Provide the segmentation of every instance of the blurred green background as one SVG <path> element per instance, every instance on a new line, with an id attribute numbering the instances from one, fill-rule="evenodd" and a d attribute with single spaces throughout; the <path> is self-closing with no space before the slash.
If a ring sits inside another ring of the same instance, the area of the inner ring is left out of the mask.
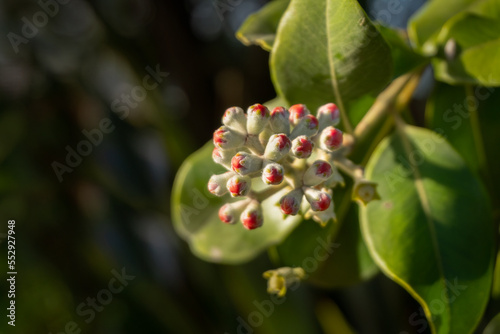
<path id="1" fill-rule="evenodd" d="M 306 283 L 288 294 L 281 304 L 271 303 L 261 273 L 274 267 L 265 253 L 245 266 L 226 266 L 203 262 L 192 255 L 187 244 L 175 234 L 170 219 L 170 191 L 176 171 L 186 157 L 210 139 L 225 108 L 234 105 L 245 106 L 270 100 L 276 95 L 269 77 L 268 53 L 257 47 L 244 47 L 233 35 L 247 16 L 265 4 L 265 0 L 155 0 L 47 1 L 1 0 L 0 5 L 0 210 L 1 269 L 0 274 L 1 333 L 282 333 L 430 333 L 422 309 L 404 290 L 380 274 L 366 283 L 334 291 L 320 289 Z M 6 231 L 9 218 L 16 220 L 16 327 L 9 326 L 5 316 L 8 303 Z M 402 11 L 390 11 L 389 1 L 366 1 L 362 3 L 371 16 L 393 26 L 404 27 L 407 19 L 424 1 L 401 0 Z"/>

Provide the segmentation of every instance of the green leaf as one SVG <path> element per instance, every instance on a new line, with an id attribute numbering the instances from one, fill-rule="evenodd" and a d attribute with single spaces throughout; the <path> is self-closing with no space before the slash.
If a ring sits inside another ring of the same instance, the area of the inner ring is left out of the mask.
<path id="1" fill-rule="evenodd" d="M 225 202 L 233 201 L 228 194 L 221 198 L 216 197 L 208 192 L 207 187 L 208 180 L 212 174 L 220 174 L 226 170 L 213 162 L 211 155 L 214 145 L 210 142 L 185 160 L 178 172 L 173 186 L 171 203 L 173 224 L 178 234 L 188 242 L 194 254 L 207 261 L 233 264 L 249 261 L 270 246 L 281 242 L 301 221 L 300 217 L 289 217 L 284 220 L 279 208 L 275 205 L 283 194 L 290 189 L 285 188 L 264 201 L 263 202 L 264 223 L 262 227 L 251 231 L 247 230 L 239 223 L 232 225 L 228 225 L 221 222 L 218 217 L 218 210 Z"/>
<path id="2" fill-rule="evenodd" d="M 426 3 L 410 20 L 408 24 L 408 34 L 415 47 L 425 55 L 432 56 L 437 53 L 437 39 L 443 25 L 456 14 L 468 7 L 468 6 L 476 0 L 433 0 Z"/>
<path id="3" fill-rule="evenodd" d="M 438 80 L 453 84 L 467 83 L 494 86 L 500 85 L 500 68 L 493 59 L 500 58 L 500 2 L 496 0 L 474 1 L 433 1 L 410 22 L 409 33 L 417 44 L 421 46 L 424 54 L 436 56 L 433 60 L 433 65 L 435 69 L 435 75 Z M 432 26 L 432 35 L 428 34 L 428 28 Z M 440 26 L 435 26 L 435 22 L 440 22 Z M 423 37 L 428 38 L 423 42 Z"/>
<path id="4" fill-rule="evenodd" d="M 430 130 L 409 126 L 405 127 L 380 143 L 366 167 L 366 176 L 379 184 L 378 189 L 382 200 L 371 202 L 361 212 L 362 231 L 373 259 L 384 272 L 416 298 L 423 307 L 434 333 L 471 333 L 480 320 L 488 301 L 492 280 L 494 253 L 494 232 L 488 198 L 480 183 L 467 167 L 463 160 L 446 141 Z"/>
<path id="5" fill-rule="evenodd" d="M 292 0 L 280 22 L 275 42 L 271 54 L 270 64 L 273 81 L 278 94 L 291 104 L 304 103 L 312 110 L 327 102 L 339 102 L 339 96 L 342 100 L 348 110 L 350 102 L 367 94 L 377 94 L 392 77 L 392 60 L 389 46 L 369 19 L 356 0 Z"/>
<path id="6" fill-rule="evenodd" d="M 468 105 L 466 97 L 466 89 L 462 86 L 452 86 L 442 83 L 436 83 L 433 93 L 426 106 L 426 117 L 429 128 L 443 135 L 464 159 L 471 169 L 475 172 L 479 172 L 479 161 L 474 141 L 474 137 Z"/>
<path id="7" fill-rule="evenodd" d="M 236 33 L 236 37 L 244 44 L 248 46 L 253 44 L 261 47 L 267 51 L 271 50 L 276 36 L 276 32 L 280 20 L 290 1 L 291 0 L 275 0 L 267 4 L 257 12 L 248 17 Z"/>
<path id="8" fill-rule="evenodd" d="M 424 65 L 427 61 L 427 59 L 413 50 L 408 43 L 408 39 L 404 31 L 397 29 L 381 25 L 377 25 L 379 30 L 391 48 L 391 52 L 394 63 L 394 77 L 398 77 L 417 68 L 418 67 Z"/>

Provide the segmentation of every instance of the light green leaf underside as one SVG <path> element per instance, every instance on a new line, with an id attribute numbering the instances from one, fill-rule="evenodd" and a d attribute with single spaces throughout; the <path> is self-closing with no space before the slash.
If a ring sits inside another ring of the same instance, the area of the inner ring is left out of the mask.
<path id="1" fill-rule="evenodd" d="M 459 333 L 471 333 L 480 320 L 488 300 L 492 279 L 494 240 L 489 200 L 480 183 L 468 168 L 463 160 L 448 143 L 429 130 L 408 126 L 381 142 L 372 156 L 366 168 L 366 176 L 371 180 L 377 182 L 381 200 L 369 203 L 361 212 L 362 232 L 374 260 L 385 273 L 411 293 L 424 308 L 434 333 L 444 334 Z"/>
<path id="2" fill-rule="evenodd" d="M 258 45 L 267 51 L 271 50 L 274 43 L 277 28 L 280 20 L 290 1 L 291 0 L 276 0 L 270 2 L 257 12 L 248 17 L 236 33 L 236 37 L 245 45 Z"/>
<path id="3" fill-rule="evenodd" d="M 452 84 L 461 84 L 466 83 L 490 86 L 500 86 L 500 67 L 496 61 L 500 56 L 500 1 L 496 0 L 438 1 L 433 0 L 412 19 L 409 25 L 409 33 L 417 47 L 426 55 L 433 56 L 433 64 L 435 71 L 436 79 Z"/>
<path id="4" fill-rule="evenodd" d="M 392 61 L 390 48 L 355 0 L 292 0 L 280 21 L 275 42 L 271 54 L 270 66 L 273 80 L 277 92 L 291 104 L 304 103 L 313 111 L 321 105 L 332 101 L 338 103 L 336 97 L 340 95 L 347 109 L 351 101 L 368 94 L 378 93 L 390 80 L 392 73 Z"/>
<path id="5" fill-rule="evenodd" d="M 179 170 L 174 183 L 172 194 L 172 218 L 176 232 L 188 242 L 193 253 L 204 260 L 215 262 L 233 264 L 249 261 L 268 247 L 281 242 L 295 227 L 301 221 L 300 217 L 289 217 L 285 219 L 276 205 L 286 188 L 262 202 L 264 215 L 264 225 L 260 228 L 251 231 L 247 230 L 239 223 L 232 225 L 228 225 L 221 222 L 218 217 L 218 209 L 225 203 L 232 200 L 229 195 L 219 198 L 209 193 L 207 189 L 208 180 L 212 174 L 219 174 L 225 171 L 224 168 L 214 163 L 211 156 L 214 145 L 210 142 L 187 158 Z"/>

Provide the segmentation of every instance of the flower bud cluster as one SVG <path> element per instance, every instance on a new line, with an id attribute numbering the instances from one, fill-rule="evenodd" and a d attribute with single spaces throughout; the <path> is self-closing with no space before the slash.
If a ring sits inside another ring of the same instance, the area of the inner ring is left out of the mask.
<path id="1" fill-rule="evenodd" d="M 331 188 L 339 185 L 344 186 L 344 180 L 337 167 L 344 169 L 346 160 L 358 170 L 360 169 L 344 157 L 348 150 L 343 149 L 344 135 L 341 130 L 335 127 L 339 123 L 340 114 L 336 105 L 331 102 L 320 107 L 314 117 L 304 104 L 293 105 L 288 109 L 278 106 L 271 111 L 264 105 L 254 104 L 245 111 L 238 107 L 232 107 L 226 110 L 222 119 L 223 126 L 216 130 L 213 136 L 214 148 L 212 156 L 215 162 L 225 167 L 229 171 L 211 177 L 208 184 L 209 191 L 218 196 L 229 195 L 243 199 L 236 202 L 225 204 L 220 208 L 219 216 L 223 223 L 234 224 L 239 221 L 249 230 L 261 227 L 264 221 L 261 202 L 284 188 L 288 189 L 278 203 L 283 215 L 296 215 L 302 212 L 305 217 L 310 217 L 323 226 L 335 217 Z M 360 177 L 355 176 L 355 183 L 358 196 L 354 198 L 365 204 L 378 196 L 374 186 L 362 178 L 362 172 Z M 260 180 L 271 188 L 258 192 L 252 190 L 252 183 Z"/>

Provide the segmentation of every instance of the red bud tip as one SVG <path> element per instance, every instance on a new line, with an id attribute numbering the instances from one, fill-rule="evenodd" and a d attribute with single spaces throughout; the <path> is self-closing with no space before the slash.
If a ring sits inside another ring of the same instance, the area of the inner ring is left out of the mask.
<path id="1" fill-rule="evenodd" d="M 261 104 L 255 104 L 251 106 L 250 106 L 247 111 L 247 114 L 252 114 L 262 116 L 260 117 L 264 118 L 269 116 L 269 112 L 268 108 Z"/>
<path id="2" fill-rule="evenodd" d="M 270 114 L 271 118 L 280 117 L 286 115 L 288 112 L 285 107 L 279 106 L 273 109 Z"/>
<path id="3" fill-rule="evenodd" d="M 259 216 L 257 212 L 250 212 L 245 215 L 241 217 L 242 222 L 245 228 L 249 229 L 247 230 L 252 230 L 262 226 L 263 220 L 261 216 Z"/>
<path id="4" fill-rule="evenodd" d="M 293 140 L 292 145 L 292 152 L 297 158 L 306 159 L 312 154 L 313 146 L 313 144 L 311 140 L 306 136 L 300 136 Z"/>
<path id="5" fill-rule="evenodd" d="M 231 162 L 231 166 L 234 171 L 239 173 L 240 172 L 245 169 L 244 163 L 242 163 L 246 156 L 242 154 L 238 153 L 232 158 Z"/>
<path id="6" fill-rule="evenodd" d="M 215 131 L 213 135 L 213 137 L 214 145 L 218 147 L 223 147 L 227 142 L 228 141 L 224 139 L 224 135 L 228 132 L 228 130 L 222 127 L 221 127 Z"/>
<path id="7" fill-rule="evenodd" d="M 237 175 L 235 175 L 228 180 L 227 184 L 227 188 L 233 197 L 240 196 L 245 196 L 248 192 L 250 189 L 250 178 Z"/>
<path id="8" fill-rule="evenodd" d="M 291 106 L 289 109 L 290 117 L 289 115 L 289 120 L 293 125 L 297 125 L 301 119 L 310 113 L 306 106 L 303 104 L 298 104 Z"/>
<path id="9" fill-rule="evenodd" d="M 266 166 L 263 171 L 262 178 L 264 182 L 265 183 L 269 185 L 277 185 L 281 183 L 283 181 L 284 177 L 284 170 L 282 166 L 278 164 L 274 163 L 271 163 Z"/>
<path id="10" fill-rule="evenodd" d="M 230 213 L 229 205 L 227 204 L 226 204 L 222 206 L 219 211 L 219 219 L 223 222 L 227 224 L 233 224 L 235 220 L 234 218 Z"/>
<path id="11" fill-rule="evenodd" d="M 325 119 L 329 125 L 331 124 L 336 125 L 340 119 L 340 112 L 336 104 L 332 103 L 329 103 L 322 106 L 318 109 L 318 118 L 321 119 Z"/>
<path id="12" fill-rule="evenodd" d="M 280 200 L 280 208 L 283 213 L 289 215 L 295 215 L 299 212 L 303 194 L 301 190 L 294 190 L 283 196 Z"/>
<path id="13" fill-rule="evenodd" d="M 332 151 L 337 149 L 342 145 L 343 141 L 343 134 L 341 130 L 335 128 L 330 126 L 323 130 L 321 134 L 320 141 L 325 149 Z"/>
<path id="14" fill-rule="evenodd" d="M 332 169 L 330 164 L 324 161 L 317 161 L 313 164 L 317 164 L 316 174 L 319 175 L 320 175 L 325 178 L 329 178 L 330 177 L 332 173 Z"/>
<path id="15" fill-rule="evenodd" d="M 318 119 L 315 116 L 311 115 L 306 115 L 305 117 L 306 121 L 306 125 L 307 129 L 311 130 L 318 129 L 319 125 Z"/>

